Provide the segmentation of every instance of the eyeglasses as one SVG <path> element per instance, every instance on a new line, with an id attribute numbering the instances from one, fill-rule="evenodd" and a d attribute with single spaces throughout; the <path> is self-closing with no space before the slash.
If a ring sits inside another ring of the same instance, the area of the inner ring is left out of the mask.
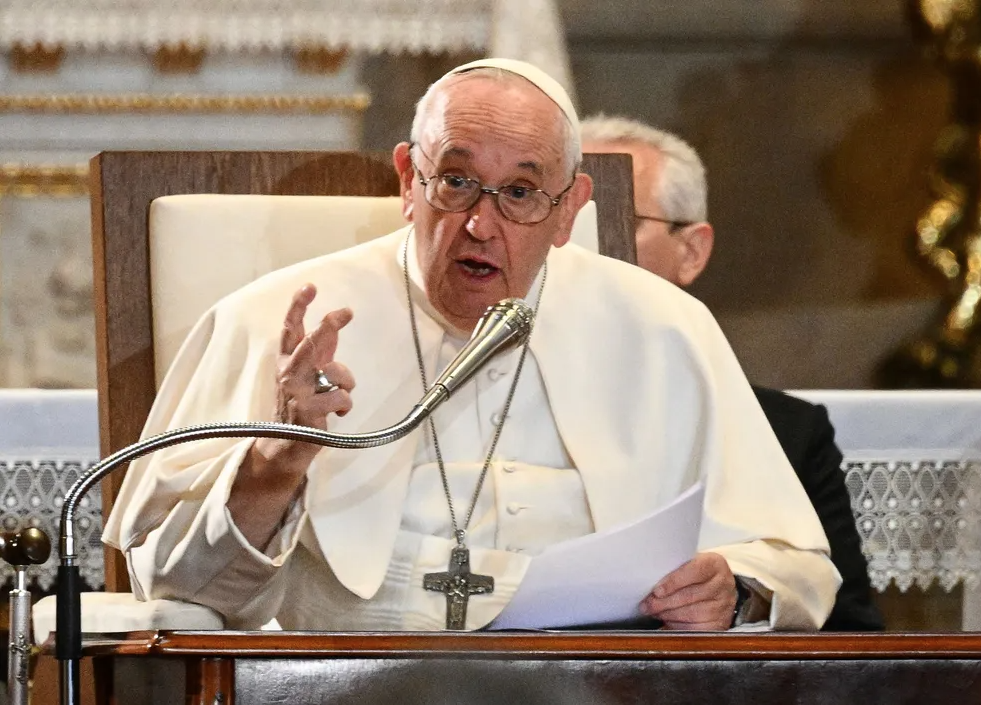
<path id="1" fill-rule="evenodd" d="M 468 210 L 476 204 L 483 193 L 494 196 L 498 210 L 507 220 L 521 224 L 536 224 L 548 218 L 554 206 L 558 206 L 562 198 L 575 184 L 575 173 L 568 187 L 554 197 L 540 189 L 514 184 L 494 188 L 483 186 L 479 181 L 454 174 L 438 174 L 426 179 L 410 155 L 412 166 L 419 176 L 419 183 L 425 187 L 425 198 L 432 207 L 445 212 L 460 212 Z M 419 152 L 431 163 L 436 164 L 419 148 Z"/>
<path id="2" fill-rule="evenodd" d="M 694 224 L 694 221 L 675 220 L 652 216 L 648 216 L 635 213 L 634 215 L 636 219 L 643 220 L 648 220 L 663 223 L 670 226 L 670 231 L 673 232 L 681 228 L 689 226 Z"/>

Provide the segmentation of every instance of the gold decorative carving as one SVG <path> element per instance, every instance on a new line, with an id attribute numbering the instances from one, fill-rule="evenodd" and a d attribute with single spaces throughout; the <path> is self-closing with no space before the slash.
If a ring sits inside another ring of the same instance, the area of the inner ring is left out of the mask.
<path id="1" fill-rule="evenodd" d="M 879 381 L 883 386 L 920 388 L 981 387 L 981 0 L 907 0 L 914 32 L 951 79 L 952 95 L 948 121 L 936 143 L 934 161 L 928 176 L 932 200 L 915 224 L 916 250 L 949 283 L 950 293 L 943 318 L 918 338 L 889 357 L 880 369 Z"/>
<path id="2" fill-rule="evenodd" d="M 332 50 L 325 47 L 315 46 L 307 46 L 293 50 L 293 59 L 296 69 L 301 73 L 308 74 L 331 75 L 338 72 L 346 60 L 348 54 L 346 50 Z"/>
<path id="3" fill-rule="evenodd" d="M 335 112 L 364 112 L 370 104 L 370 96 L 360 93 L 341 95 L 302 95 L 280 94 L 267 95 L 231 94 L 224 95 L 186 94 L 159 95 L 142 93 L 128 94 L 70 94 L 0 94 L 0 112 L 55 113 L 258 113 L 300 113 L 323 114 Z"/>
<path id="4" fill-rule="evenodd" d="M 60 67 L 65 54 L 63 46 L 47 46 L 40 43 L 29 45 L 17 43 L 12 46 L 9 56 L 10 64 L 14 71 L 23 73 L 36 72 L 56 72 Z"/>
<path id="5" fill-rule="evenodd" d="M 6 163 L 0 165 L 0 196 L 9 195 L 25 198 L 44 196 L 65 197 L 76 197 L 88 195 L 88 165 L 84 163 L 72 165 L 62 165 Z"/>
<path id="6" fill-rule="evenodd" d="M 167 74 L 193 74 L 199 71 L 206 53 L 203 47 L 191 47 L 184 43 L 173 46 L 161 46 L 152 53 L 152 63 L 157 72 Z"/>

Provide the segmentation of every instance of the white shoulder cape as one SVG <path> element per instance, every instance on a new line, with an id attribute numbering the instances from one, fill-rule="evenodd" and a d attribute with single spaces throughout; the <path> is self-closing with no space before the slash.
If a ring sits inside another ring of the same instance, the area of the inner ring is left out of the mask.
<path id="1" fill-rule="evenodd" d="M 634 519 L 669 502 L 700 478 L 707 490 L 700 549 L 719 548 L 736 571 L 755 575 L 773 590 L 793 578 L 739 546 L 760 539 L 781 548 L 828 553 L 828 546 L 818 519 L 769 426 L 723 334 L 702 304 L 672 285 L 636 267 L 569 245 L 549 253 L 547 281 L 530 345 L 540 368 L 559 433 L 583 481 L 597 531 Z M 293 293 L 306 282 L 316 283 L 319 294 L 306 315 L 308 330 L 329 310 L 350 306 L 355 318 L 342 332 L 336 358 L 351 368 L 357 382 L 352 413 L 331 423 L 331 431 L 372 432 L 399 421 L 422 395 L 407 314 L 407 302 L 397 252 L 407 233 L 405 229 L 358 247 L 291 266 L 262 278 L 216 304 L 194 328 L 162 385 L 144 435 L 201 422 L 273 419 L 276 350 L 283 319 Z M 322 551 L 339 580 L 353 593 L 368 599 L 380 588 L 392 552 L 420 430 L 398 442 L 364 451 L 322 450 L 311 468 L 305 502 Z M 105 541 L 123 549 L 140 544 L 178 502 L 197 501 L 241 455 L 242 441 L 218 439 L 162 451 L 131 466 L 106 528 Z M 433 359 L 443 331 L 427 316 L 419 316 L 420 339 L 426 359 Z M 828 575 L 810 578 L 833 582 L 834 569 L 824 555 Z"/>

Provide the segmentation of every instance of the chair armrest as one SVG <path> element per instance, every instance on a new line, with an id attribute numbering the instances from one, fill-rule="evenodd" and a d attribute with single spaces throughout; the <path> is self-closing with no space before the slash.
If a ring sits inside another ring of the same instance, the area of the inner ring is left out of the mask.
<path id="1" fill-rule="evenodd" d="M 222 630 L 224 626 L 221 616 L 209 608 L 197 604 L 168 600 L 138 601 L 132 593 L 116 593 L 89 592 L 81 594 L 81 624 L 83 633 L 113 633 L 152 630 Z M 56 617 L 56 596 L 49 596 L 37 602 L 33 609 L 33 627 L 35 643 L 43 643 L 55 631 Z"/>

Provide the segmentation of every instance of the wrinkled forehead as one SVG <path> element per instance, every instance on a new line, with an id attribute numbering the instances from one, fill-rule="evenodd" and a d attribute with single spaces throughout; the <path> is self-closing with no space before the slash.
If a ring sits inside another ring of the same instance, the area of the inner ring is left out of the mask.
<path id="1" fill-rule="evenodd" d="M 519 76 L 506 74 L 496 75 L 482 71 L 449 76 L 434 85 L 423 104 L 416 137 L 425 149 L 433 150 L 433 157 L 447 149 L 454 151 L 461 136 L 471 150 L 483 147 L 513 146 L 543 158 L 564 160 L 570 144 L 569 127 L 560 109 L 533 85 Z"/>

